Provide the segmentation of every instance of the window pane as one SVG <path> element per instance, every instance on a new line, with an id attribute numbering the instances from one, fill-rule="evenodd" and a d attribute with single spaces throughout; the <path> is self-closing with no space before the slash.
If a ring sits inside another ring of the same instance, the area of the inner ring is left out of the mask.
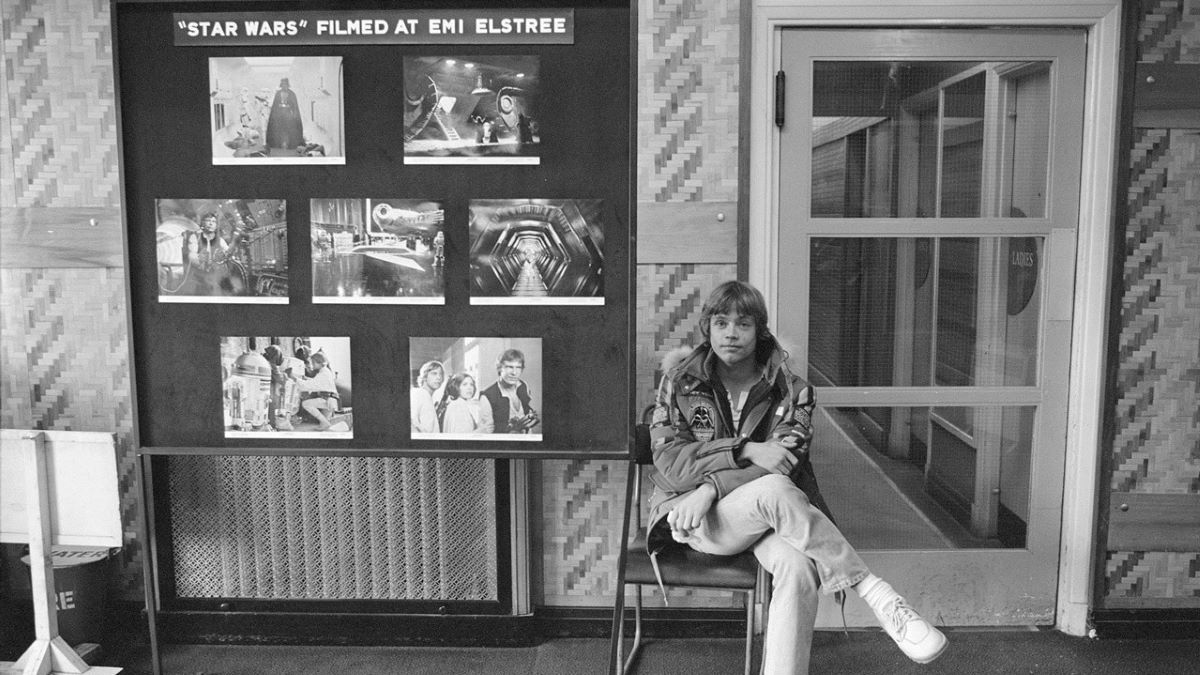
<path id="1" fill-rule="evenodd" d="M 1044 217 L 1046 213 L 1047 152 L 1049 133 L 1050 83 L 1048 64 L 1038 63 L 1017 69 L 1003 78 L 1001 91 L 1004 96 L 1006 115 L 1004 143 L 1000 160 L 1002 187 L 1000 216 L 1021 217 Z"/>
<path id="2" fill-rule="evenodd" d="M 1049 118 L 1049 64 L 1044 62 L 947 62 L 815 61 L 812 100 L 812 217 L 1044 217 Z"/>
<path id="3" fill-rule="evenodd" d="M 1025 548 L 1029 522 L 1030 462 L 1036 407 L 1032 406 L 939 408 L 921 407 L 825 408 L 817 415 L 812 460 L 826 500 L 850 542 L 859 549 L 906 549 Z M 970 433 L 949 419 L 972 419 Z"/>
<path id="4" fill-rule="evenodd" d="M 940 183 L 941 207 L 938 215 L 945 217 L 980 217 L 983 157 L 985 77 L 980 73 L 950 85 L 943 90 L 944 102 L 941 140 L 942 163 Z"/>
<path id="5" fill-rule="evenodd" d="M 808 376 L 815 384 L 829 386 L 1036 386 L 1044 237 L 865 238 L 823 237 L 811 239 L 811 259 Z"/>

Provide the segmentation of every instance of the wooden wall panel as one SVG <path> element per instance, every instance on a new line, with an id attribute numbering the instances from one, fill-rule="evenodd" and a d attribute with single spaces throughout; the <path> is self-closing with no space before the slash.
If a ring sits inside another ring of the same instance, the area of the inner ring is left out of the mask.
<path id="1" fill-rule="evenodd" d="M 1138 102 L 1134 118 L 1134 126 L 1144 128 L 1200 129 L 1200 88 L 1196 85 L 1200 80 L 1200 63 L 1166 65 L 1143 63 L 1138 66 L 1135 78 L 1135 98 Z"/>
<path id="2" fill-rule="evenodd" d="M 738 254 L 737 241 L 737 202 L 642 202 L 637 205 L 638 237 L 638 264 L 681 263 L 736 263 Z"/>
<path id="3" fill-rule="evenodd" d="M 1115 492 L 1110 496 L 1108 541 L 1110 549 L 1125 551 L 1176 551 L 1189 552 L 1200 551 L 1200 493 L 1182 494 L 1166 494 Z"/>
<path id="4" fill-rule="evenodd" d="M 58 268 L 107 267 L 120 268 L 124 267 L 120 209 L 112 207 L 14 208 L 0 207 L 0 268 Z"/>

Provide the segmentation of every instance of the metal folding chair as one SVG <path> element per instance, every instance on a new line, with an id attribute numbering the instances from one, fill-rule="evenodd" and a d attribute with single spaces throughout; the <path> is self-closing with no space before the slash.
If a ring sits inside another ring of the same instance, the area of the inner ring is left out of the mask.
<path id="1" fill-rule="evenodd" d="M 746 594 L 746 614 L 745 675 L 751 675 L 755 598 L 761 583 L 763 601 L 763 623 L 765 627 L 770 584 L 752 552 L 748 551 L 732 556 L 716 556 L 695 551 L 685 546 L 670 546 L 656 556 L 658 575 L 646 548 L 646 532 L 643 524 L 640 504 L 643 470 L 653 464 L 648 421 L 653 408 L 649 407 L 643 413 L 643 422 L 637 425 L 627 478 L 622 535 L 622 541 L 627 543 L 620 553 L 608 672 L 613 675 L 629 673 L 642 647 L 642 586 L 687 587 L 737 591 Z M 633 642 L 627 657 L 623 657 L 624 643 L 625 595 L 626 585 L 635 585 Z M 637 535 L 629 540 L 631 521 Z"/>

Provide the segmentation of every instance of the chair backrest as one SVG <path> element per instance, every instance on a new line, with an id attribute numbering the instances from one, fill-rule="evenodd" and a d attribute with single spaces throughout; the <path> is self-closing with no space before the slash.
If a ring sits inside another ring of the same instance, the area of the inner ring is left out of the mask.
<path id="1" fill-rule="evenodd" d="M 650 446 L 650 421 L 654 416 L 654 404 L 642 408 L 642 421 L 634 426 L 634 447 L 632 451 L 634 455 L 634 464 L 641 466 L 654 465 L 654 451 Z"/>
<path id="2" fill-rule="evenodd" d="M 628 541 L 630 525 L 638 536 L 645 535 L 642 531 L 643 521 L 641 509 L 642 495 L 642 468 L 653 465 L 653 455 L 650 436 L 650 424 L 655 406 L 651 404 L 643 409 L 640 422 L 635 425 L 628 479 L 628 489 L 623 528 L 623 540 Z"/>
<path id="3" fill-rule="evenodd" d="M 650 423 L 655 405 L 650 405 L 643 409 L 641 422 L 635 425 L 635 433 L 632 451 L 635 464 L 642 466 L 653 465 L 653 456 L 650 435 Z"/>

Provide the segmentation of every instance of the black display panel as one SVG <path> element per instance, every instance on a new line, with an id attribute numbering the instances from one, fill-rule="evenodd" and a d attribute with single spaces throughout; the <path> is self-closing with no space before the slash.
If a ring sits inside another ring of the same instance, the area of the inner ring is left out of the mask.
<path id="1" fill-rule="evenodd" d="M 632 4 L 596 2 L 446 3 L 330 3 L 116 2 L 113 12 L 139 445 L 155 452 L 458 455 L 506 457 L 625 457 L 632 415 L 633 161 Z M 415 432 L 414 413 L 422 366 L 433 360 L 445 363 L 442 387 L 428 393 L 443 420 L 445 383 L 468 374 L 475 402 L 513 419 L 462 432 L 464 412 L 455 411 L 453 431 Z M 452 9 L 446 27 L 474 25 L 489 35 L 424 36 L 414 43 L 394 31 L 421 26 Z M 489 402 L 482 394 L 500 380 L 514 349 L 524 357 L 523 372 Z M 233 25 L 236 39 L 206 44 L 188 22 L 213 20 L 199 35 Z M 321 38 L 286 32 L 315 16 L 326 22 Z M 265 17 L 279 34 L 247 36 L 246 24 Z"/>

